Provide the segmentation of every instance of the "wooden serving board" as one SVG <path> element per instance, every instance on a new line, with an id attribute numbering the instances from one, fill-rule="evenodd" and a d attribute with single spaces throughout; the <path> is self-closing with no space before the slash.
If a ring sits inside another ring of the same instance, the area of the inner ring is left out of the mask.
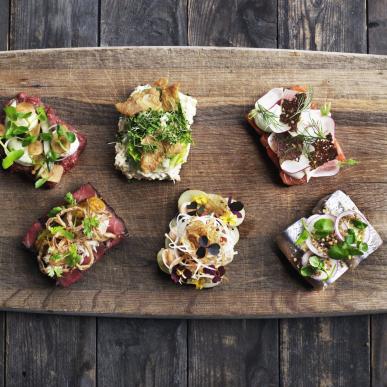
<path id="1" fill-rule="evenodd" d="M 66 120 L 88 135 L 89 144 L 77 167 L 52 191 L 37 190 L 20 176 L 0 173 L 1 220 L 0 231 L 0 305 L 1 309 L 63 313 L 171 317 L 243 317 L 300 316 L 387 312 L 387 246 L 383 247 L 356 270 L 346 274 L 331 288 L 322 292 L 310 291 L 287 266 L 274 242 L 274 237 L 295 220 L 308 214 L 320 198 L 338 189 L 344 190 L 364 212 L 383 238 L 387 238 L 387 57 L 274 50 L 215 48 L 145 48 L 67 49 L 0 53 L 0 96 L 4 101 L 21 91 L 40 96 Z M 331 100 L 337 127 L 337 136 L 348 156 L 360 160 L 360 164 L 334 177 L 315 179 L 305 186 L 285 187 L 280 184 L 278 173 L 265 155 L 256 135 L 243 120 L 258 97 L 274 86 L 308 84 L 314 87 L 317 101 Z M 182 90 L 198 98 L 198 114 L 193 128 L 195 143 L 187 163 L 182 170 L 182 181 L 175 184 L 171 182 L 127 181 L 113 168 L 115 134 L 118 117 L 113 105 L 118 100 L 123 100 L 136 85 L 153 81 L 167 75 L 171 81 L 181 81 Z M 30 224 L 54 205 L 60 204 L 65 193 L 88 181 L 93 184 L 127 224 L 130 237 L 118 248 L 111 251 L 85 275 L 85 279 L 68 289 L 57 288 L 38 271 L 35 258 L 22 248 L 21 239 Z M 245 223 L 240 227 L 241 237 L 234 262 L 228 266 L 228 281 L 214 289 L 198 291 L 191 287 L 178 287 L 157 268 L 155 255 L 162 245 L 169 221 L 175 215 L 179 194 L 189 188 L 231 195 L 244 202 L 247 214 Z"/>

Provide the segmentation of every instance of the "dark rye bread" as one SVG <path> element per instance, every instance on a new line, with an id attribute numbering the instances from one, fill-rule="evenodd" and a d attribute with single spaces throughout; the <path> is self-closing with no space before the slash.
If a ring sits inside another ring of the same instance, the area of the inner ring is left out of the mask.
<path id="1" fill-rule="evenodd" d="M 94 187 L 89 183 L 83 185 L 77 190 L 73 192 L 73 196 L 77 201 L 79 203 L 91 197 L 96 196 L 105 202 L 106 207 L 112 216 L 109 222 L 108 231 L 116 235 L 116 238 L 107 240 L 106 242 L 102 242 L 98 248 L 95 257 L 97 263 L 108 250 L 122 242 L 123 238 L 127 235 L 127 230 L 124 221 L 116 215 L 115 211 L 106 203 Z M 45 227 L 46 222 L 48 218 L 45 216 L 34 222 L 25 235 L 22 242 L 27 249 L 36 254 L 35 243 L 39 234 Z M 77 269 L 73 269 L 73 270 L 65 274 L 55 282 L 57 286 L 67 287 L 78 281 L 82 278 L 85 271 L 81 271 Z"/>
<path id="2" fill-rule="evenodd" d="M 27 94 L 22 92 L 7 102 L 4 106 L 10 105 L 15 99 L 18 103 L 25 102 L 32 103 L 35 107 L 42 106 L 45 108 L 50 125 L 61 124 L 66 126 L 68 130 L 76 134 L 79 142 L 79 146 L 76 152 L 72 155 L 59 162 L 58 164 L 62 165 L 64 170 L 64 174 L 72 170 L 76 165 L 81 154 L 84 150 L 87 144 L 87 139 L 85 135 L 70 125 L 66 123 L 56 115 L 56 111 L 48 105 L 43 103 L 39 97 L 35 96 L 28 96 Z M 25 166 L 15 163 L 6 171 L 13 173 L 18 173 L 22 174 L 32 181 L 37 180 L 33 172 L 33 167 Z M 50 189 L 54 188 L 59 183 L 47 182 L 43 186 L 43 188 Z M 0 150 L 0 160 L 5 157 L 3 150 Z M 0 121 L 4 122 L 4 116 L 3 114 Z"/>

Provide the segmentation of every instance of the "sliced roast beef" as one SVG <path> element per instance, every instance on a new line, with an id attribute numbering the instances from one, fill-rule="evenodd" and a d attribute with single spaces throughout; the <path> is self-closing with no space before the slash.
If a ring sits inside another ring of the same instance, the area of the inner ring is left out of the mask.
<path id="1" fill-rule="evenodd" d="M 127 230 L 124 222 L 121 218 L 117 216 L 113 209 L 105 202 L 94 187 L 89 183 L 83 185 L 77 190 L 73 192 L 73 196 L 76 201 L 80 203 L 92 197 L 96 196 L 104 201 L 107 209 L 111 214 L 108 227 L 108 231 L 116 236 L 116 237 L 100 243 L 94 256 L 95 258 L 95 262 L 99 261 L 106 252 L 111 248 L 119 244 L 127 234 Z M 33 224 L 27 232 L 22 241 L 23 245 L 31 251 L 37 254 L 35 243 L 41 231 L 45 230 L 45 223 L 48 217 L 44 217 Z M 56 284 L 63 287 L 67 287 L 81 279 L 85 271 L 81 271 L 78 269 L 74 269 L 64 274 L 56 282 Z M 84 263 L 88 262 L 86 256 Z"/>

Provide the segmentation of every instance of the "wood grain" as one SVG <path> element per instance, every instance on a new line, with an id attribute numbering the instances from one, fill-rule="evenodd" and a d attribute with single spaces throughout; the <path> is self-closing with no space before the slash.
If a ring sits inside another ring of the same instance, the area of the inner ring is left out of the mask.
<path id="1" fill-rule="evenodd" d="M 344 189 L 365 213 L 384 238 L 386 237 L 387 195 L 385 154 L 387 143 L 384 135 L 386 116 L 381 109 L 387 102 L 386 57 L 244 49 L 176 48 L 78 49 L 8 53 L 0 54 L 0 96 L 5 99 L 20 90 L 41 95 L 65 119 L 89 135 L 89 145 L 74 172 L 63 180 L 63 184 L 52 192 L 38 191 L 19 177 L 1 173 L 0 193 L 3 198 L 3 221 L 0 233 L 0 302 L 3 308 L 29 309 L 61 312 L 148 316 L 209 316 L 252 317 L 374 312 L 386 310 L 386 251 L 383 247 L 355 271 L 345 276 L 333 287 L 322 293 L 309 292 L 284 265 L 272 239 L 276 234 L 299 217 L 308 214 L 319 199 L 336 189 Z M 336 177 L 312 181 L 308 186 L 288 188 L 279 185 L 277 173 L 264 155 L 255 135 L 250 131 L 243 118 L 258 96 L 274 85 L 309 83 L 314 85 L 318 101 L 331 100 L 338 118 L 338 135 L 348 156 L 360 159 L 361 166 L 344 171 Z M 117 117 L 112 104 L 125 97 L 134 86 L 166 74 L 173 80 L 181 80 L 183 89 L 199 99 L 199 111 L 194 128 L 195 146 L 182 172 L 182 182 L 126 182 L 113 168 L 114 149 L 106 144 L 114 141 Z M 86 181 L 92 182 L 128 225 L 129 237 L 121 247 L 111 252 L 85 276 L 84 280 L 67 290 L 55 289 L 38 272 L 34 258 L 21 248 L 19 240 L 31 222 L 61 200 L 62 195 Z M 228 272 L 229 282 L 214 290 L 198 292 L 193 289 L 176 287 L 156 268 L 155 255 L 161 245 L 169 220 L 175 215 L 177 196 L 187 188 L 199 188 L 210 192 L 231 193 L 245 203 L 248 215 L 240 230 L 239 254 Z M 367 116 L 367 142 L 358 147 L 364 137 L 359 129 Z M 267 222 L 267 211 L 271 213 L 271 221 Z M 28 70 L 33 65 L 33 74 Z"/>
<path id="2" fill-rule="evenodd" d="M 345 2 L 334 0 L 278 0 L 278 27 L 279 34 L 278 39 L 280 48 L 334 51 L 347 52 L 367 52 L 366 19 L 366 0 L 356 0 Z"/>
<path id="3" fill-rule="evenodd" d="M 219 321 L 211 320 L 195 320 L 189 322 L 188 339 L 188 364 L 189 374 L 188 385 L 193 386 L 278 386 L 279 382 L 278 367 L 278 328 L 277 321 L 269 320 L 234 320 L 230 321 L 224 320 Z"/>
<path id="4" fill-rule="evenodd" d="M 190 45 L 204 46 L 208 45 L 221 46 L 267 47 L 268 48 L 277 47 L 277 0 L 269 1 L 261 0 L 257 1 L 247 0 L 210 0 L 206 1 L 196 0 L 189 0 L 188 17 L 189 22 L 188 27 L 188 41 Z"/>
<path id="5" fill-rule="evenodd" d="M 167 320 L 115 319 L 99 318 L 98 323 L 98 342 L 97 346 L 98 360 L 98 386 L 125 386 L 129 384 L 135 386 L 187 386 L 187 321 Z"/>
<path id="6" fill-rule="evenodd" d="M 147 0 L 143 1 L 129 0 L 101 0 L 101 46 L 130 45 L 187 45 L 187 0 Z"/>
<path id="7" fill-rule="evenodd" d="M 369 333 L 368 316 L 360 317 L 304 319 L 296 319 L 281 320 L 280 356 L 281 372 L 281 386 L 286 387 L 295 385 L 299 387 L 319 386 L 352 387 L 365 387 L 370 385 Z"/>
<path id="8" fill-rule="evenodd" d="M 368 26 L 369 52 L 375 54 L 387 54 L 387 39 L 383 38 L 387 35 L 387 0 L 378 0 L 376 1 L 368 1 Z"/>
<path id="9" fill-rule="evenodd" d="M 81 46 L 95 46 L 98 42 L 98 0 L 40 0 L 28 1 L 10 0 L 11 5 L 10 42 L 10 48 L 15 49 Z"/>
<path id="10" fill-rule="evenodd" d="M 7 50 L 8 48 L 8 44 L 9 22 L 9 0 L 0 0 L 0 7 L 1 11 L 0 20 L 0 51 Z"/>
<path id="11" fill-rule="evenodd" d="M 8 313 L 7 320 L 6 355 L 7 353 L 5 381 L 7 386 L 91 386 L 95 386 L 96 348 L 95 318 L 59 316 L 44 316 L 32 314 Z"/>
<path id="12" fill-rule="evenodd" d="M 385 315 L 371 316 L 371 328 L 372 340 L 371 347 L 372 351 L 371 364 L 371 370 L 372 386 L 383 387 L 387 386 L 387 316 Z"/>

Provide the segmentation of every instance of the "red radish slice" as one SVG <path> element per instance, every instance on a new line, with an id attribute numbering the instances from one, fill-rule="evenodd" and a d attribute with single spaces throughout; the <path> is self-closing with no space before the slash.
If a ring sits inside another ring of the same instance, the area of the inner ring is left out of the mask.
<path id="1" fill-rule="evenodd" d="M 281 163 L 281 169 L 287 173 L 289 174 L 293 174 L 305 170 L 309 165 L 309 161 L 307 157 L 303 155 L 301 155 L 298 161 L 296 160 L 286 160 Z"/>
<path id="2" fill-rule="evenodd" d="M 344 217 L 353 215 L 357 217 L 355 218 L 360 218 L 360 220 L 368 225 L 368 227 L 364 229 L 364 236 L 362 241 L 366 243 L 369 241 L 370 237 L 369 224 L 365 217 L 360 213 L 356 211 L 345 211 L 338 216 L 335 223 L 335 231 L 340 240 L 344 241 L 345 237 L 341 234 L 340 229 L 340 222 Z"/>
<path id="3" fill-rule="evenodd" d="M 269 110 L 283 98 L 283 94 L 284 92 L 283 88 L 273 88 L 267 93 L 258 100 L 257 103 L 266 109 Z"/>
<path id="4" fill-rule="evenodd" d="M 278 143 L 276 139 L 276 133 L 271 133 L 267 140 L 269 146 L 272 150 L 273 152 L 277 153 L 278 151 Z"/>
<path id="5" fill-rule="evenodd" d="M 334 224 L 336 220 L 336 217 L 332 215 L 326 214 L 322 215 L 318 215 L 310 217 L 307 222 L 307 228 L 310 234 L 312 234 L 314 230 L 314 224 L 321 219 L 329 219 L 333 221 Z M 307 246 L 311 252 L 312 251 L 315 255 L 325 258 L 328 258 L 327 254 L 320 252 L 313 244 L 311 236 L 310 235 L 306 241 Z"/>
<path id="6" fill-rule="evenodd" d="M 340 165 L 339 160 L 336 159 L 328 161 L 319 167 L 313 170 L 306 171 L 307 179 L 309 181 L 311 177 L 318 177 L 333 176 L 337 174 L 340 170 Z"/>
<path id="7" fill-rule="evenodd" d="M 294 99 L 294 98 L 298 92 L 294 90 L 286 89 L 285 88 L 283 95 L 283 99 L 291 100 Z"/>

